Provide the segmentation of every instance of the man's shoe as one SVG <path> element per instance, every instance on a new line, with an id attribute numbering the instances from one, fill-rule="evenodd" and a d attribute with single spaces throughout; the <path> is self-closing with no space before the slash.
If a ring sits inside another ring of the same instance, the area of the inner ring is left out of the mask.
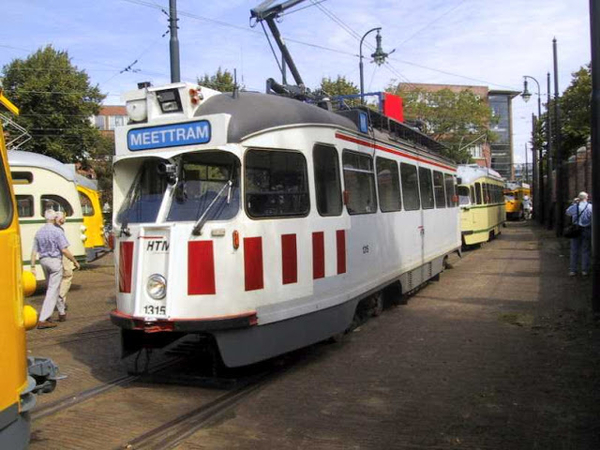
<path id="1" fill-rule="evenodd" d="M 582 274 L 583 277 L 587 277 L 589 274 L 589 272 L 583 271 Z"/>
<path id="2" fill-rule="evenodd" d="M 51 328 L 57 327 L 57 324 L 47 321 L 39 321 L 37 327 L 38 329 L 42 329 Z"/>
<path id="3" fill-rule="evenodd" d="M 569 277 L 573 277 L 577 275 L 577 273 L 575 272 L 571 272 L 573 271 L 569 272 Z"/>
<path id="4" fill-rule="evenodd" d="M 66 316 L 68 315 L 64 314 L 59 314 L 59 318 L 58 321 L 61 322 L 65 322 L 66 320 Z"/>

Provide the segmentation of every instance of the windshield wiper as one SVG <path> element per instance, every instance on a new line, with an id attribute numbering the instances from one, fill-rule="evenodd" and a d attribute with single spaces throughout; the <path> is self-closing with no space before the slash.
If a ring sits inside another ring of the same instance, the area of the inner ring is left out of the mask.
<path id="1" fill-rule="evenodd" d="M 216 196 L 205 210 L 196 223 L 191 233 L 196 236 L 201 235 L 201 231 L 203 226 L 206 221 L 207 215 L 210 210 L 216 202 L 222 195 L 226 188 L 228 188 L 227 201 L 228 205 L 230 203 L 231 193 L 233 183 L 231 179 L 229 179 L 220 190 Z"/>

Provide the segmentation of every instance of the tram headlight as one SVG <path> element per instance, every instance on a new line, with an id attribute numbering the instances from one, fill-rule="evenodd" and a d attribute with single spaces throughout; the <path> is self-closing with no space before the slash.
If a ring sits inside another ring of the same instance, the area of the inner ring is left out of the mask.
<path id="1" fill-rule="evenodd" d="M 147 118 L 147 103 L 145 98 L 142 99 L 130 100 L 126 102 L 126 110 L 129 117 L 133 122 L 144 122 Z"/>
<path id="2" fill-rule="evenodd" d="M 162 275 L 158 274 L 152 274 L 148 279 L 146 286 L 148 295 L 154 299 L 160 300 L 164 298 L 166 294 L 166 279 Z"/>

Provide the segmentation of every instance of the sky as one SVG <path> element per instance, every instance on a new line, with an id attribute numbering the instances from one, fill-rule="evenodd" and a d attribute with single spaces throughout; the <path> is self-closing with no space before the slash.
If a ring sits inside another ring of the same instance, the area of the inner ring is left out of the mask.
<path id="1" fill-rule="evenodd" d="M 306 85 L 312 88 L 318 87 L 322 78 L 342 76 L 359 85 L 359 41 L 361 36 L 373 27 L 382 27 L 383 49 L 391 54 L 386 65 L 379 67 L 366 58 L 364 72 L 365 92 L 382 91 L 392 82 L 480 85 L 495 89 L 523 90 L 523 74 L 539 80 L 543 103 L 546 98 L 546 73 L 553 71 L 552 38 L 558 41 L 559 91 L 563 91 L 571 82 L 571 74 L 590 61 L 589 0 L 305 0 L 282 17 L 278 25 Z M 168 0 L 20 0 L 4 0 L 0 9 L 3 22 L 0 32 L 0 67 L 24 57 L 46 45 L 67 51 L 74 65 L 87 73 L 106 95 L 105 104 L 122 104 L 120 97 L 122 93 L 136 88 L 138 81 L 149 81 L 156 85 L 170 83 L 168 20 Z M 248 90 L 264 91 L 265 80 L 270 77 L 280 80 L 279 70 L 260 24 L 250 27 L 250 9 L 258 5 L 261 0 L 177 0 L 182 81 L 196 82 L 197 77 L 214 74 L 219 67 L 230 70 L 237 69 L 238 79 Z M 531 114 L 537 111 L 537 87 L 530 81 L 530 90 L 535 94 L 527 104 L 519 96 L 513 100 L 514 148 L 515 162 L 525 162 L 525 147 L 530 139 Z M 376 38 L 373 32 L 363 42 L 363 55 L 371 55 Z"/>

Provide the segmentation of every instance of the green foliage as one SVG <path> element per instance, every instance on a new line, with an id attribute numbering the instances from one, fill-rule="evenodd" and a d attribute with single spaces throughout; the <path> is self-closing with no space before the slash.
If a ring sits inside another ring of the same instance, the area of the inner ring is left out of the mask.
<path id="1" fill-rule="evenodd" d="M 115 150 L 115 143 L 113 135 L 104 135 L 100 134 L 97 143 L 89 155 L 89 158 L 82 165 L 84 169 L 93 168 L 95 172 L 98 183 L 98 190 L 102 193 L 101 206 L 106 202 L 112 205 L 112 187 L 113 167 L 112 160 Z"/>
<path id="2" fill-rule="evenodd" d="M 458 162 L 463 163 L 470 162 L 471 156 L 467 149 L 469 143 L 474 141 L 481 142 L 493 142 L 496 138 L 495 134 L 489 129 L 494 120 L 491 109 L 485 99 L 479 97 L 467 89 L 457 92 L 447 89 L 432 92 L 422 89 L 412 89 L 408 86 L 401 84 L 395 85 L 391 84 L 386 90 L 403 98 L 405 120 L 422 123 L 422 132 L 446 145 L 449 149 L 446 155 Z"/>
<path id="3" fill-rule="evenodd" d="M 22 149 L 44 154 L 67 163 L 85 160 L 94 150 L 100 139 L 100 134 L 90 121 L 91 117 L 99 112 L 100 103 L 105 97 L 96 86 L 91 86 L 88 75 L 72 65 L 67 52 L 55 50 L 51 45 L 37 51 L 24 60 L 17 58 L 3 68 L 3 86 L 6 96 L 20 108 L 20 115 L 14 120 L 29 131 L 33 138 Z"/>
<path id="4" fill-rule="evenodd" d="M 338 75 L 335 80 L 329 77 L 325 78 L 322 78 L 321 83 L 318 89 L 322 91 L 325 94 L 331 97 L 343 95 L 350 95 L 359 94 L 360 92 L 359 88 L 353 83 L 342 76 Z M 346 105 L 351 107 L 359 105 L 361 101 L 357 100 L 345 100 Z"/>
<path id="5" fill-rule="evenodd" d="M 198 84 L 205 87 L 216 90 L 220 92 L 233 92 L 235 83 L 233 75 L 228 69 L 222 70 L 220 66 L 217 71 L 214 75 L 210 76 L 206 73 L 202 78 L 198 78 Z"/>
<path id="6" fill-rule="evenodd" d="M 591 66 L 581 67 L 578 71 L 573 73 L 571 83 L 560 98 L 562 143 L 566 158 L 575 153 L 577 149 L 586 144 L 587 140 L 591 134 L 591 95 L 592 91 Z"/>

